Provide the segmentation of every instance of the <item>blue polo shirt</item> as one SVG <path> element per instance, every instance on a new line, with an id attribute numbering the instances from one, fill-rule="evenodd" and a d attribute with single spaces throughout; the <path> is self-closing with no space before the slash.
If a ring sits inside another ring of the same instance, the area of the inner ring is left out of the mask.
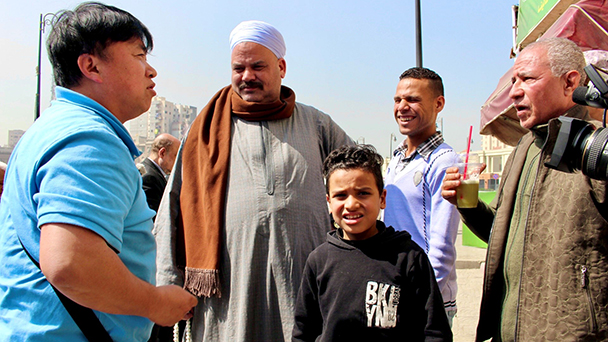
<path id="1" fill-rule="evenodd" d="M 152 218 L 155 214 L 147 205 L 140 174 L 132 159 L 140 154 L 125 128 L 109 111 L 90 98 L 62 87 L 56 87 L 56 99 L 52 104 L 21 138 L 10 158 L 5 179 L 4 192 L 0 200 L 0 307 L 0 341 L 87 341 L 69 315 L 41 271 L 29 259 L 18 240 L 17 235 L 35 260 L 39 260 L 40 227 L 45 224 L 54 223 L 70 224 L 90 229 L 106 240 L 129 270 L 144 281 L 155 284 L 155 242 L 152 233 Z M 115 341 L 147 341 L 153 324 L 147 318 L 94 312 Z"/>

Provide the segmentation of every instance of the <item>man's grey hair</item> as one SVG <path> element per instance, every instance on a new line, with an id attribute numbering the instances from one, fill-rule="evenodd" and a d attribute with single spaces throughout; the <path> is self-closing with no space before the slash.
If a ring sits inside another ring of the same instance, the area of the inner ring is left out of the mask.
<path id="1" fill-rule="evenodd" d="M 551 37 L 553 38 L 542 39 L 528 45 L 525 49 L 526 50 L 534 48 L 542 48 L 546 49 L 551 71 L 554 76 L 560 77 L 572 70 L 578 71 L 581 77 L 579 84 L 582 85 L 586 83 L 587 76 L 584 70 L 586 63 L 584 55 L 580 48 L 572 41 L 568 39 L 560 37 Z"/>

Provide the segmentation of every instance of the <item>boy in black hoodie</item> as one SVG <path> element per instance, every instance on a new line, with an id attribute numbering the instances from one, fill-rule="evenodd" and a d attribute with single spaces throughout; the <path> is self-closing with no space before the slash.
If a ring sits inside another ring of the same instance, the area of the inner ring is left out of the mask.
<path id="1" fill-rule="evenodd" d="M 293 341 L 452 341 L 452 335 L 432 268 L 423 250 L 411 240 L 409 233 L 402 231 L 397 232 L 376 219 L 385 205 L 385 193 L 381 171 L 383 159 L 369 144 L 338 148 L 328 156 L 324 163 L 324 174 L 326 181 L 327 200 L 337 229 L 328 233 L 327 241 L 312 252 L 307 260 L 296 304 Z"/>

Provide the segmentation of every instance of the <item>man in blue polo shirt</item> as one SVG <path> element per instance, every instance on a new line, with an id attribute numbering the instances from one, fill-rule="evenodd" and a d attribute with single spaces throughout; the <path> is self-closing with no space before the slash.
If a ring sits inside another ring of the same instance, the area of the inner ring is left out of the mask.
<path id="1" fill-rule="evenodd" d="M 55 76 L 57 98 L 20 140 L 9 160 L 4 191 L 0 203 L 0 335 L 0 341 L 86 341 L 85 337 L 68 313 L 51 285 L 72 301 L 91 309 L 114 341 L 147 341 L 153 323 L 170 326 L 185 317 L 196 303 L 196 298 L 177 286 L 155 287 L 155 242 L 151 231 L 154 212 L 148 208 L 142 186 L 142 180 L 132 158 L 140 154 L 122 123 L 138 116 L 147 110 L 155 93 L 153 79 L 157 73 L 145 59 L 152 46 L 152 38 L 146 27 L 132 15 L 117 8 L 96 3 L 85 3 L 70 11 L 63 11 L 48 38 L 48 49 Z"/>

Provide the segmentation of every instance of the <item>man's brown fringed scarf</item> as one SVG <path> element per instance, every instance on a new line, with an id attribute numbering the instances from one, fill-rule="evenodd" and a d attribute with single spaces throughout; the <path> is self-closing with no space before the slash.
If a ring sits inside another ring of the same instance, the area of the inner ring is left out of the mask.
<path id="1" fill-rule="evenodd" d="M 263 104 L 244 101 L 238 94 L 234 93 L 230 85 L 217 92 L 193 123 L 183 147 L 182 156 L 182 182 L 180 198 L 180 213 L 177 230 L 177 265 L 185 269 L 185 280 L 184 287 L 193 294 L 200 297 L 221 296 L 219 277 L 221 230 L 224 223 L 226 188 L 229 168 L 231 131 L 231 114 L 249 121 L 265 121 L 289 118 L 295 106 L 295 93 L 289 88 L 282 86 L 280 100 L 269 104 Z"/>

